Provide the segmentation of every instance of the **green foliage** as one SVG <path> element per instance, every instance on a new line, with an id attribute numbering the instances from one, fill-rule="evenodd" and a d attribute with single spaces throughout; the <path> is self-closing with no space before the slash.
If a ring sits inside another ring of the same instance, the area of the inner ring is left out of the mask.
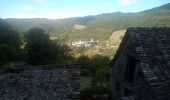
<path id="1" fill-rule="evenodd" d="M 20 60 L 22 55 L 21 54 L 22 50 L 21 49 L 21 44 L 22 44 L 20 35 L 19 34 L 16 30 L 14 30 L 5 22 L 0 19 L 0 66 L 7 62 L 17 61 Z"/>
<path id="2" fill-rule="evenodd" d="M 50 43 L 49 40 L 48 35 L 45 34 L 44 30 L 43 30 L 39 28 L 33 28 L 35 29 L 31 29 L 26 35 L 26 44 L 27 42 L 26 47 L 27 55 L 28 59 L 27 59 L 29 63 L 34 64 L 47 64 L 47 61 L 48 63 L 50 59 L 52 59 L 51 55 L 48 53 L 52 53 L 50 52 L 50 48 L 48 48 L 48 47 Z"/>
<path id="3" fill-rule="evenodd" d="M 94 82 L 91 82 L 97 86 L 102 86 L 106 84 L 108 85 L 109 78 L 108 80 L 109 74 L 109 66 L 104 65 L 106 66 L 102 68 L 101 68 L 96 71 L 94 76 L 93 81 Z"/>
<path id="4" fill-rule="evenodd" d="M 84 76 L 87 76 L 89 75 L 94 76 L 96 72 L 96 71 L 103 68 L 107 68 L 107 64 L 108 65 L 110 61 L 109 57 L 104 56 L 100 55 L 96 55 L 90 58 L 87 56 L 81 55 L 83 56 L 80 56 L 77 60 L 78 63 L 80 63 L 82 70 L 83 71 L 85 71 L 89 73 Z M 82 72 L 82 74 L 84 73 L 86 72 Z"/>
<path id="5" fill-rule="evenodd" d="M 66 64 L 73 63 L 74 62 L 73 53 L 71 48 L 66 45 L 58 45 L 56 46 L 55 44 L 56 50 L 58 50 L 58 60 L 57 58 L 59 64 L 60 63 L 65 64 L 68 63 Z"/>
<path id="6" fill-rule="evenodd" d="M 77 60 L 78 64 L 79 62 L 81 66 L 81 75 L 82 77 L 80 85 L 81 83 L 81 90 L 82 92 L 89 91 L 93 92 L 95 94 L 99 94 L 106 93 L 107 91 L 108 84 L 109 68 L 108 63 L 109 65 L 110 59 L 108 57 L 99 55 L 96 55 L 90 58 L 87 56 L 81 55 L 83 56 L 80 56 Z M 100 93 L 99 91 L 100 89 Z"/>
<path id="7" fill-rule="evenodd" d="M 77 60 L 77 61 L 81 66 L 81 75 L 84 76 L 90 76 L 92 74 L 91 69 L 92 67 L 93 69 L 93 65 L 91 59 L 87 56 L 81 55 L 83 56 L 80 56 Z"/>
<path id="8" fill-rule="evenodd" d="M 18 31 L 12 29 L 7 23 L 0 19 L 0 66 L 8 62 L 16 62 L 20 61 L 25 60 L 29 63 L 35 65 L 54 64 L 65 63 L 69 63 L 73 61 L 72 52 L 72 50 L 66 45 L 56 45 L 58 44 L 57 41 L 53 41 L 49 40 L 49 38 L 48 34 L 46 34 L 44 30 L 40 28 L 33 28 L 28 31 L 25 35 L 25 38 L 24 35 L 22 33 L 18 33 Z M 22 50 L 21 48 L 22 46 Z"/>
<path id="9" fill-rule="evenodd" d="M 70 53 L 70 49 L 66 46 L 57 46 L 56 43 L 49 40 L 49 36 L 47 35 L 43 29 L 39 28 L 33 28 L 29 30 L 25 37 L 26 37 L 26 42 L 27 42 L 26 46 L 27 58 L 28 56 L 27 61 L 30 63 L 34 65 L 40 65 L 49 64 L 53 64 L 64 63 L 68 57 L 68 59 L 71 57 L 69 51 Z"/>
<path id="10" fill-rule="evenodd" d="M 92 82 L 92 77 L 82 76 L 80 78 L 80 91 L 84 91 L 88 89 L 88 91 L 91 87 L 92 84 L 91 80 Z"/>

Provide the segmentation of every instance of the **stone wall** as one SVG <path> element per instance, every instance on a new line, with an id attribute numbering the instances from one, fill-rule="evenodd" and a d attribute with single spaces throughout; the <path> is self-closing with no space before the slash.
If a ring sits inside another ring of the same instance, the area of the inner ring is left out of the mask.
<path id="1" fill-rule="evenodd" d="M 116 54 L 112 62 L 111 81 L 111 90 L 112 94 L 111 95 L 113 99 L 114 100 L 169 100 L 170 96 L 170 66 L 170 62 L 169 64 L 170 58 L 170 29 L 168 28 L 130 28 L 132 29 L 128 29 Z"/>
<path id="2" fill-rule="evenodd" d="M 59 65 L 55 66 L 51 65 L 43 66 L 24 66 L 17 69 L 18 68 L 12 69 L 10 69 L 2 74 L 0 74 L 0 100 L 79 100 L 80 90 L 80 66 L 75 64 L 76 65 Z M 16 72 L 16 70 L 20 70 Z"/>

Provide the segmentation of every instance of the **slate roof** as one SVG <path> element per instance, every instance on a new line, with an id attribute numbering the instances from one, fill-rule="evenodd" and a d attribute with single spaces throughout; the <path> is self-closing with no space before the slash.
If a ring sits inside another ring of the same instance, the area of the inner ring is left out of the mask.
<path id="1" fill-rule="evenodd" d="M 152 90 L 153 97 L 154 95 L 155 100 L 169 100 L 170 98 L 170 28 L 129 28 L 127 31 L 117 52 L 114 59 L 113 58 L 112 64 L 116 63 L 116 61 L 123 50 L 121 49 L 124 49 L 125 45 L 128 45 L 125 52 L 129 55 L 132 56 L 138 60 L 138 62 L 140 62 L 141 69 L 143 73 L 144 77 L 148 84 L 150 89 Z"/>
<path id="2" fill-rule="evenodd" d="M 80 66 L 78 65 L 65 65 L 63 66 L 31 66 L 23 67 L 21 72 L 19 73 L 11 73 L 12 71 L 7 72 L 9 73 L 0 74 L 0 100 L 72 100 L 74 99 L 75 100 L 79 98 L 78 96 L 80 93 L 79 87 L 80 70 Z M 10 69 L 12 70 L 16 70 L 16 68 L 14 69 Z"/>
<path id="3" fill-rule="evenodd" d="M 138 42 L 132 45 L 136 45 L 135 50 L 137 57 L 136 57 L 140 62 L 145 78 L 152 89 L 157 99 L 161 99 L 166 98 L 163 100 L 168 99 L 170 99 L 170 29 L 166 28 L 155 28 L 145 29 L 141 28 L 143 29 L 130 29 L 126 32 L 130 34 L 132 38 L 136 36 L 136 40 L 134 40 Z"/>

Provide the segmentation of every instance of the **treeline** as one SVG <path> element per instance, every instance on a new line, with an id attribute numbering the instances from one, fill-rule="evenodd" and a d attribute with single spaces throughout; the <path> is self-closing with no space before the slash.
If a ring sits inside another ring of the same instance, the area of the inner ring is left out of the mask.
<path id="1" fill-rule="evenodd" d="M 48 36 L 43 29 L 39 28 L 33 28 L 31 29 L 27 32 L 23 34 L 24 33 L 19 33 L 18 31 L 13 29 L 12 27 L 2 20 L 0 20 L 0 66 L 1 66 L 6 63 L 11 62 L 19 62 L 23 61 L 29 63 L 27 64 L 35 65 L 54 64 L 68 63 L 72 61 L 73 57 L 72 56 L 71 49 L 65 45 L 62 46 L 57 44 L 55 41 L 51 41 Z"/>

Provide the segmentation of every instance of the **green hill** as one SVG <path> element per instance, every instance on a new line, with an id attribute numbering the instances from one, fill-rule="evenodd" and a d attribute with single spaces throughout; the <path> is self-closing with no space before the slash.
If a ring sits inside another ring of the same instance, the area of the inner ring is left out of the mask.
<path id="1" fill-rule="evenodd" d="M 55 20 L 42 18 L 40 19 L 36 18 L 30 19 L 5 19 L 6 23 L 7 22 L 19 31 L 24 32 L 28 31 L 31 27 L 40 27 L 42 28 L 53 37 L 55 37 L 66 40 L 73 41 L 81 39 L 82 40 L 89 40 L 92 38 L 98 40 L 104 40 L 108 38 L 112 33 L 114 31 L 130 28 L 128 27 L 170 27 L 170 3 L 169 3 L 165 5 L 140 12 L 134 13 L 123 13 L 119 12 L 113 13 L 107 13 L 94 16 L 76 17 L 75 18 L 59 19 Z M 76 25 L 82 25 L 87 28 L 85 28 L 82 30 L 77 30 L 74 26 Z"/>

